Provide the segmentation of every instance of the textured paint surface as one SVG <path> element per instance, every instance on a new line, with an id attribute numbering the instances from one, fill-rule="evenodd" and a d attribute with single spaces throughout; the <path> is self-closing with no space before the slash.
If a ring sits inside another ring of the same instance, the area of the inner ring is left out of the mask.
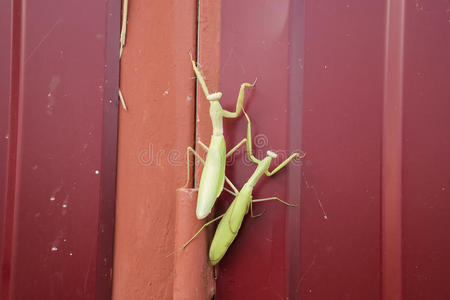
<path id="1" fill-rule="evenodd" d="M 446 233 L 449 226 L 448 216 L 449 165 L 445 163 L 449 155 L 450 89 L 448 5 L 443 1 L 287 1 L 274 4 L 248 1 L 244 3 L 224 2 L 222 7 L 221 82 L 224 98 L 237 89 L 239 83 L 253 76 L 258 76 L 258 83 L 245 107 L 254 121 L 255 134 L 261 133 L 262 151 L 270 145 L 276 149 L 303 149 L 307 155 L 301 171 L 291 167 L 287 173 L 266 181 L 255 190 L 263 196 L 270 196 L 274 193 L 301 206 L 296 210 L 267 204 L 268 212 L 258 219 L 248 219 L 218 269 L 217 299 L 380 299 L 387 300 L 410 299 L 446 299 L 450 297 L 448 290 L 450 239 Z M 236 158 L 227 173 L 238 186 L 248 177 L 248 168 Z M 242 122 L 237 124 L 225 123 L 230 144 L 244 130 Z"/>
<path id="2" fill-rule="evenodd" d="M 119 20 L 119 5 L 115 2 L 80 4 L 76 1 L 59 2 L 50 0 L 38 2 L 12 0 L 12 18 L 1 23 L 3 33 L 10 31 L 11 50 L 7 51 L 2 47 L 2 61 L 6 59 L 5 68 L 9 74 L 2 73 L 1 82 L 9 82 L 9 87 L 2 88 L 2 106 L 9 106 L 8 124 L 1 123 L 2 137 L 9 141 L 7 170 L 1 163 L 2 183 L 6 171 L 7 189 L 1 191 L 0 201 L 2 217 L 1 295 L 1 299 L 108 299 L 111 295 L 111 277 L 115 168 L 117 110 L 118 54 L 114 49 L 118 48 Z M 8 6 L 2 2 L 2 17 L 8 13 Z"/>
<path id="3" fill-rule="evenodd" d="M 402 178 L 402 231 L 402 269 L 403 299 L 408 300 L 428 299 L 433 300 L 450 299 L 450 236 L 448 230 L 450 226 L 450 165 L 448 161 L 450 154 L 450 20 L 448 2 L 433 0 L 412 2 L 405 0 L 403 100 L 403 132 L 402 141 L 403 145 Z"/>
<path id="4" fill-rule="evenodd" d="M 186 176 L 186 147 L 193 145 L 194 133 L 195 81 L 188 54 L 189 50 L 195 52 L 196 31 L 196 2 L 152 2 L 140 1 L 130 1 L 128 23 L 127 40 L 122 57 L 121 86 L 129 112 L 120 111 L 116 213 L 115 250 L 113 300 L 129 299 L 172 299 L 173 278 L 173 256 L 166 257 L 174 249 L 175 191 L 184 184 Z"/>

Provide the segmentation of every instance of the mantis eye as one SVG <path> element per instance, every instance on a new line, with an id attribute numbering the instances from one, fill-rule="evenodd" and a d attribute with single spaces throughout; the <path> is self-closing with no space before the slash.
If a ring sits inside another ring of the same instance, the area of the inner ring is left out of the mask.
<path id="1" fill-rule="evenodd" d="M 277 154 L 271 151 L 267 151 L 267 155 L 273 158 L 276 158 L 277 156 Z"/>
<path id="2" fill-rule="evenodd" d="M 212 101 L 217 101 L 221 99 L 222 95 L 222 93 L 221 92 L 218 92 L 211 94 L 207 96 L 207 100 Z"/>

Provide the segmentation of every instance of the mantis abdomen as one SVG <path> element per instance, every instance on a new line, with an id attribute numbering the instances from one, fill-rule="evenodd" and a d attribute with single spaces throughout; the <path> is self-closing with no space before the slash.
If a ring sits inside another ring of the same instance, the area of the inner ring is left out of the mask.
<path id="1" fill-rule="evenodd" d="M 248 210 L 249 205 L 252 199 L 252 187 L 245 185 L 244 186 L 229 207 L 219 224 L 210 247 L 209 256 L 211 264 L 216 265 L 222 258 L 235 238 L 242 224 L 243 219 Z"/>
<path id="2" fill-rule="evenodd" d="M 198 219 L 203 219 L 209 214 L 217 198 L 220 194 L 224 186 L 225 174 L 226 152 L 226 147 L 225 140 L 223 135 L 217 136 L 213 135 L 211 138 L 210 144 L 200 181 L 197 204 L 196 213 Z"/>

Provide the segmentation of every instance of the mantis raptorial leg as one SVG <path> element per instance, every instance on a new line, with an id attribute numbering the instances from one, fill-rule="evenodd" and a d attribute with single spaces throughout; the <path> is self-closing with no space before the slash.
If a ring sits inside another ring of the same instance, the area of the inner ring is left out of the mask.
<path id="1" fill-rule="evenodd" d="M 223 115 L 224 117 L 229 118 L 235 118 L 240 115 L 241 111 L 243 108 L 242 104 L 243 104 L 245 89 L 247 87 L 254 87 L 257 81 L 257 77 L 254 82 L 252 84 L 248 83 L 245 83 L 241 84 L 240 90 L 238 95 L 238 99 L 236 105 L 235 112 L 231 112 L 226 110 L 224 110 Z"/>
<path id="2" fill-rule="evenodd" d="M 297 157 L 299 158 L 303 158 L 305 156 L 304 152 L 302 155 L 297 154 L 299 153 L 295 153 L 293 154 L 280 164 L 273 170 L 271 171 L 267 171 L 264 173 L 268 176 L 271 176 L 275 174 L 283 168 L 293 159 Z"/>

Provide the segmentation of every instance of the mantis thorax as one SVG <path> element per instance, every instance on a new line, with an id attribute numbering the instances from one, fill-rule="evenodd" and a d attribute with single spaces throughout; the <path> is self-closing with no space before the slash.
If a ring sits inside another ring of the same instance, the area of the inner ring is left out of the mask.
<path id="1" fill-rule="evenodd" d="M 223 135 L 223 110 L 219 102 L 220 101 L 210 101 L 210 115 L 212 123 L 213 131 L 213 135 L 219 136 Z"/>
<path id="2" fill-rule="evenodd" d="M 247 183 L 249 185 L 252 187 L 254 187 L 259 180 L 262 175 L 269 169 L 271 163 L 272 157 L 270 156 L 268 156 L 266 157 L 258 163 L 258 166 L 252 175 L 249 179 Z"/>

